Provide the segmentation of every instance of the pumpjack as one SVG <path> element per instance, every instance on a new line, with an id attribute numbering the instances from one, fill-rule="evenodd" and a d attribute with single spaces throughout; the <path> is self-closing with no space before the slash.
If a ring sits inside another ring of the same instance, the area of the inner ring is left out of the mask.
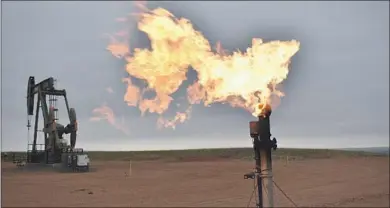
<path id="1" fill-rule="evenodd" d="M 60 166 L 72 171 L 88 171 L 90 160 L 88 156 L 83 150 L 82 148 L 75 148 L 78 126 L 75 109 L 69 107 L 66 91 L 64 88 L 60 90 L 55 88 L 55 79 L 50 77 L 38 83 L 35 83 L 35 76 L 30 76 L 28 80 L 27 93 L 27 111 L 28 117 L 27 126 L 30 131 L 31 124 L 31 118 L 34 114 L 34 103 L 35 105 L 35 116 L 33 142 L 28 144 L 26 163 L 55 164 L 61 164 Z M 61 96 L 64 98 L 67 113 L 69 120 L 69 124 L 65 126 L 57 122 L 58 118 L 58 110 L 56 106 L 57 97 Z M 43 130 L 38 129 L 40 111 L 42 112 L 43 120 Z M 43 133 L 44 144 L 38 144 L 38 133 L 39 131 Z M 70 145 L 64 138 L 64 134 L 70 134 Z M 35 97 L 38 97 L 35 104 Z"/>

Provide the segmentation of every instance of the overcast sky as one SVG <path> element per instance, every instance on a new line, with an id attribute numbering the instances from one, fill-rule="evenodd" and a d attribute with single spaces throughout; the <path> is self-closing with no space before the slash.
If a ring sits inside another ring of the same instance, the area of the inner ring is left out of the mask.
<path id="1" fill-rule="evenodd" d="M 282 146 L 307 147 L 323 147 L 388 146 L 389 132 L 389 2 L 328 2 L 322 1 L 300 2 L 266 2 L 262 1 L 240 2 L 201 2 L 190 1 L 186 2 L 150 2 L 149 9 L 160 5 L 180 17 L 188 18 L 214 45 L 219 39 L 226 49 L 244 49 L 249 46 L 253 37 L 269 40 L 287 40 L 296 39 L 301 42 L 301 49 L 293 58 L 289 76 L 282 86 L 286 94 L 272 116 L 272 132 Z M 174 129 L 157 130 L 155 123 L 157 116 L 151 115 L 141 118 L 138 110 L 129 107 L 122 101 L 126 86 L 120 80 L 125 77 L 124 62 L 115 58 L 105 50 L 108 41 L 104 34 L 113 33 L 125 27 L 114 20 L 135 10 L 133 2 L 111 2 L 107 1 L 83 2 L 78 1 L 64 2 L 26 2 L 9 1 L 2 3 L 2 71 L 1 84 L 2 120 L 1 137 L 3 150 L 25 149 L 27 140 L 26 84 L 29 76 L 35 76 L 37 81 L 52 76 L 59 80 L 58 87 L 67 89 L 70 105 L 76 109 L 80 127 L 77 146 L 94 150 L 108 145 L 112 149 L 148 149 L 235 146 L 251 146 L 251 141 L 248 134 L 248 121 L 255 119 L 245 111 L 218 104 L 208 108 L 195 106 L 192 119 Z M 93 110 L 105 103 L 111 107 L 116 115 L 122 116 L 130 135 L 126 135 L 106 122 L 89 122 Z M 147 38 L 133 27 L 128 25 L 131 30 L 132 42 L 139 47 L 147 47 Z M 59 116 L 63 124 L 68 123 L 63 112 Z M 114 93 L 106 92 L 107 87 L 113 88 Z"/>

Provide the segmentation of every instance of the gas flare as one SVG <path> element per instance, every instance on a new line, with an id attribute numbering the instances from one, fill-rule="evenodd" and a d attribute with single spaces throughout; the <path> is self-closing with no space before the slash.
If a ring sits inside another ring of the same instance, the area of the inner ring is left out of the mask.
<path id="1" fill-rule="evenodd" d="M 172 13 L 162 8 L 158 8 L 151 11 L 144 9 L 142 13 L 138 13 L 138 29 L 146 34 L 150 40 L 151 45 L 150 49 L 140 48 L 130 49 L 126 41 L 121 42 L 112 41 L 107 48 L 114 56 L 127 60 L 126 70 L 131 77 L 144 80 L 147 85 L 144 90 L 132 84 L 131 79 L 124 79 L 128 86 L 124 100 L 131 106 L 137 106 L 143 115 L 145 112 L 156 113 L 162 116 L 170 106 L 173 100 L 172 96 L 187 78 L 186 74 L 190 67 L 198 73 L 198 80 L 187 88 L 187 97 L 190 107 L 184 112 L 178 112 L 175 118 L 169 120 L 161 118 L 157 121 L 160 127 L 174 127 L 176 123 L 182 123 L 188 118 L 193 104 L 202 104 L 206 106 L 215 103 L 225 103 L 235 107 L 243 108 L 254 116 L 260 115 L 261 107 L 265 104 L 273 105 L 272 96 L 281 97 L 285 94 L 276 88 L 282 81 L 286 79 L 289 71 L 290 58 L 299 51 L 300 44 L 297 40 L 264 42 L 259 38 L 254 38 L 251 46 L 243 52 L 237 51 L 230 53 L 223 49 L 220 43 L 217 44 L 217 50 L 213 50 L 211 45 L 201 32 L 195 30 L 189 19 L 175 17 Z M 144 91 L 154 91 L 156 96 L 150 100 L 143 97 Z"/>

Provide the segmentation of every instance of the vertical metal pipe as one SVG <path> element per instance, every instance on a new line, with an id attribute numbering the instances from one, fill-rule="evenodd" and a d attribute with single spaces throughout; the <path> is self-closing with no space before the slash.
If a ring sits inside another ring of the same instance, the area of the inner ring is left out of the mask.
<path id="1" fill-rule="evenodd" d="M 261 170 L 261 164 L 260 145 L 260 141 L 258 137 L 255 137 L 253 143 L 254 141 L 254 147 L 256 166 L 256 180 L 257 184 L 258 200 L 258 204 L 255 205 L 259 208 L 263 208 L 263 198 L 262 185 Z"/>
<path id="2" fill-rule="evenodd" d="M 262 176 L 263 192 L 266 194 L 263 194 L 263 207 L 274 207 L 273 192 L 272 168 L 271 152 L 270 148 L 269 150 L 262 149 L 260 153 L 260 157 L 262 158 L 261 169 Z"/>
<path id="3" fill-rule="evenodd" d="M 271 107 L 268 105 L 261 108 L 264 106 L 258 106 L 263 110 L 258 117 L 258 121 L 253 121 L 249 122 L 250 131 L 250 135 L 253 139 L 253 146 L 255 154 L 256 168 L 256 172 L 255 177 L 251 176 L 250 178 L 255 178 L 257 183 L 258 201 L 257 208 L 270 207 L 274 207 L 273 192 L 272 158 L 271 150 L 277 148 L 277 142 L 275 138 L 271 141 L 270 124 L 270 116 L 272 111 Z M 247 175 L 245 178 L 249 178 Z"/>
<path id="4" fill-rule="evenodd" d="M 258 117 L 259 119 L 258 123 L 259 127 L 259 134 L 260 140 L 262 144 L 260 149 L 261 171 L 262 181 L 263 187 L 263 192 L 265 192 L 265 197 L 263 193 L 263 207 L 274 207 L 273 193 L 272 158 L 271 151 L 272 147 L 270 128 L 270 119 L 271 111 L 270 107 L 265 109 L 263 114 Z"/>

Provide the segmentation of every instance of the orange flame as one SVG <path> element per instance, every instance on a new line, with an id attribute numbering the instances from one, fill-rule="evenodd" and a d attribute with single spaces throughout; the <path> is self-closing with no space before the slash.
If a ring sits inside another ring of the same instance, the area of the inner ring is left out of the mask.
<path id="1" fill-rule="evenodd" d="M 125 124 L 124 126 L 124 122 L 123 118 L 121 123 L 120 123 L 116 120 L 115 115 L 112 109 L 109 107 L 105 105 L 102 106 L 97 108 L 93 110 L 93 112 L 95 115 L 95 116 L 90 118 L 90 121 L 98 121 L 105 120 L 107 121 L 113 126 L 117 129 L 121 131 L 127 135 L 129 135 L 128 127 L 127 129 Z"/>
<path id="2" fill-rule="evenodd" d="M 202 103 L 206 106 L 215 103 L 226 103 L 232 106 L 245 109 L 254 116 L 258 116 L 263 109 L 258 106 L 274 105 L 272 96 L 283 97 L 284 93 L 275 88 L 288 77 L 290 58 L 299 51 L 300 44 L 297 40 L 264 42 L 259 38 L 254 38 L 251 46 L 243 52 L 237 51 L 230 53 L 224 50 L 219 42 L 214 52 L 209 42 L 199 31 L 195 30 L 188 19 L 175 17 L 172 13 L 162 8 L 158 8 L 151 11 L 144 9 L 138 16 L 138 29 L 146 34 L 150 40 L 151 49 L 139 48 L 130 49 L 126 41 L 122 43 L 113 40 L 107 48 L 115 57 L 123 58 L 127 61 L 126 70 L 130 76 L 145 81 L 147 87 L 143 90 L 133 85 L 130 79 L 125 79 L 128 87 L 124 99 L 130 106 L 137 106 L 143 114 L 147 112 L 156 113 L 161 116 L 170 106 L 173 99 L 172 94 L 176 92 L 185 80 L 187 71 L 191 66 L 198 74 L 198 80 L 187 89 L 187 98 L 190 105 Z M 157 121 L 160 127 L 174 127 L 176 123 L 183 123 L 189 116 L 191 105 L 185 112 L 176 114 L 175 118 L 169 120 L 161 118 Z M 156 94 L 155 98 L 151 99 L 142 98 L 143 91 L 153 90 Z"/>

